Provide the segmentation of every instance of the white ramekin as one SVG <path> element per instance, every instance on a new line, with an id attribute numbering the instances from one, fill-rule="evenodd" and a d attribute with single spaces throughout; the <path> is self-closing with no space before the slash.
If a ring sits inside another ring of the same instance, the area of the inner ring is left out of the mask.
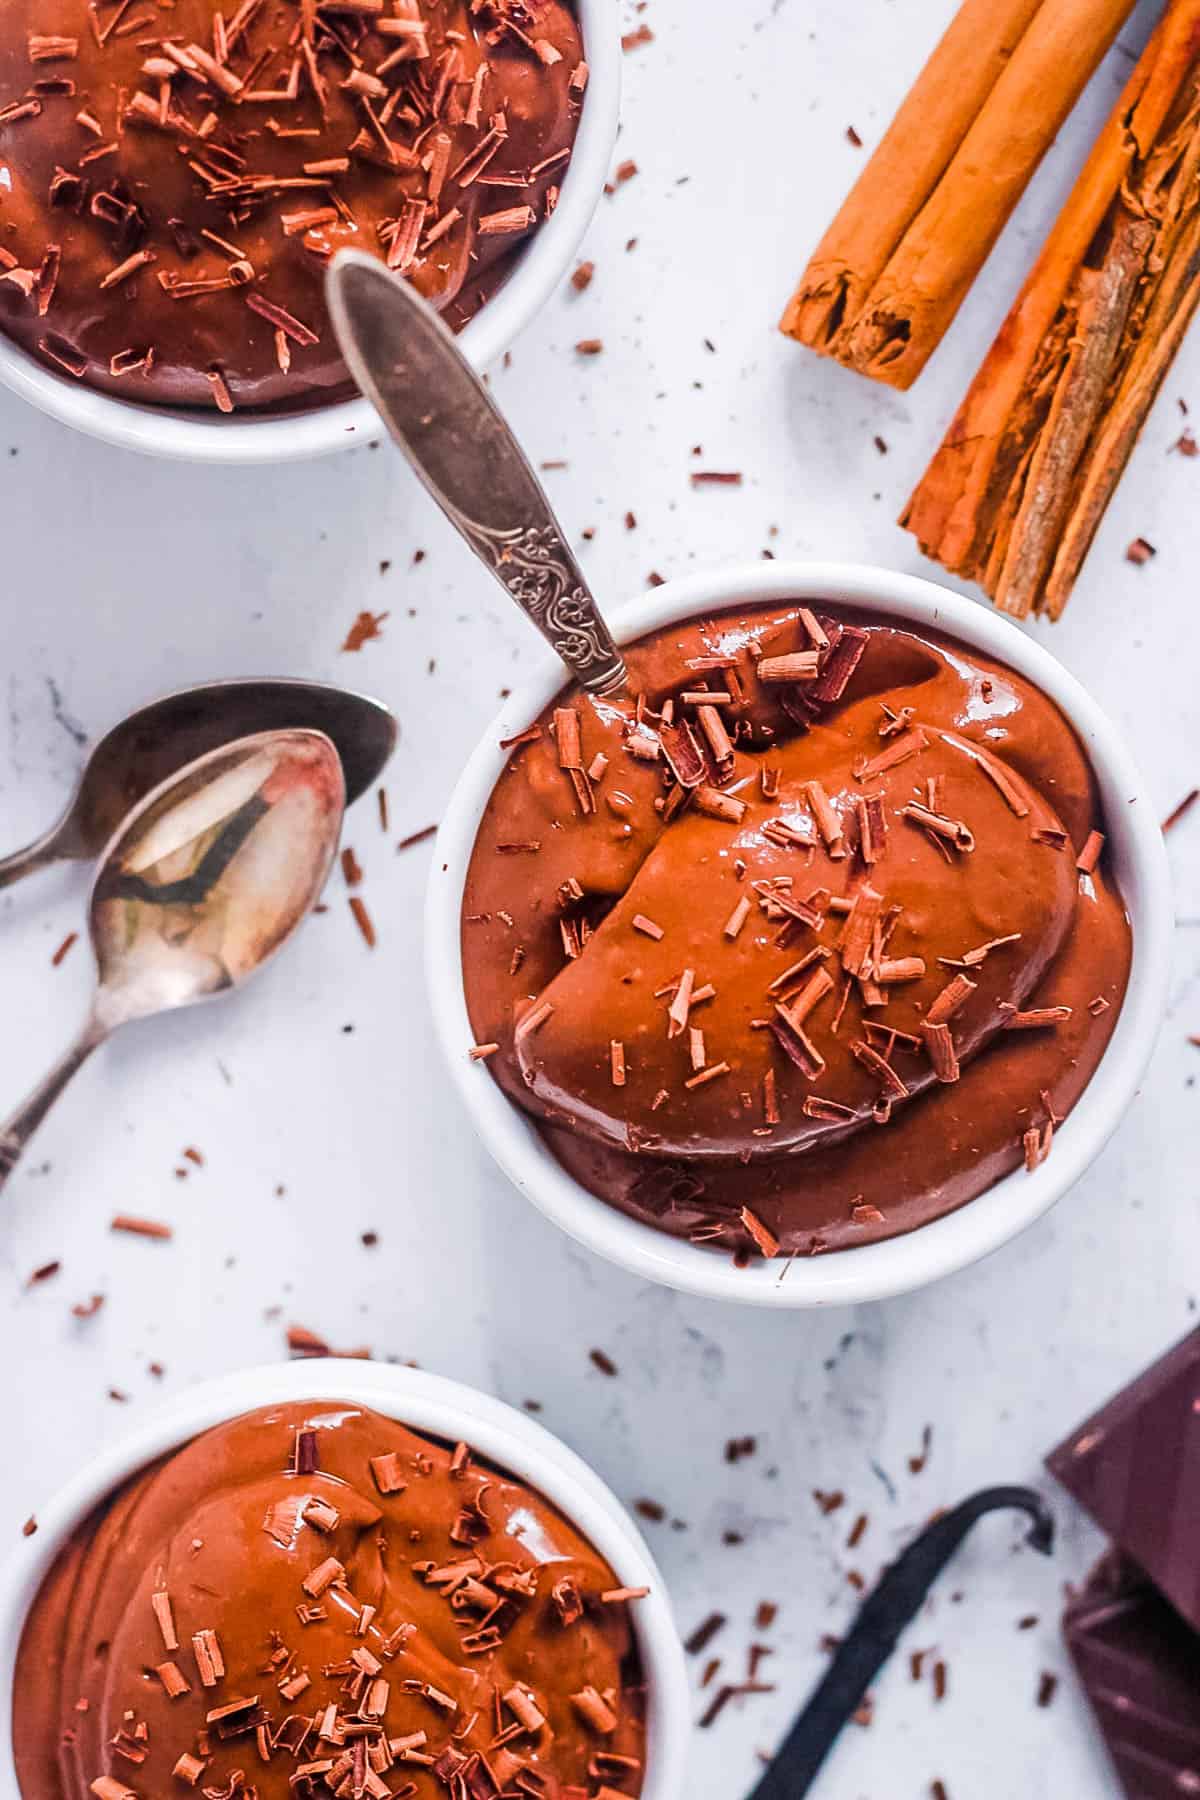
<path id="1" fill-rule="evenodd" d="M 630 1609 L 648 1688 L 647 1763 L 641 1800 L 680 1800 L 691 1724 L 689 1694 L 683 1654 L 662 1578 L 637 1528 L 612 1492 L 580 1458 L 536 1422 L 495 1399 L 455 1381 L 403 1367 L 335 1359 L 320 1359 L 237 1371 L 183 1391 L 98 1455 L 36 1513 L 38 1528 L 0 1568 L 0 1788 L 17 1797 L 10 1724 L 13 1668 L 26 1614 L 49 1567 L 73 1530 L 102 1499 L 146 1464 L 207 1429 L 259 1407 L 291 1402 L 341 1400 L 371 1408 L 420 1431 L 469 1444 L 482 1456 L 537 1489 L 566 1515 L 608 1561 L 623 1585 L 650 1587 L 649 1595 Z"/>
<path id="2" fill-rule="evenodd" d="M 614 623 L 621 642 L 682 619 L 744 604 L 791 599 L 840 601 L 946 632 L 1015 669 L 1052 698 L 1075 727 L 1095 770 L 1105 814 L 1109 856 L 1133 925 L 1133 960 L 1128 990 L 1113 1036 L 1095 1075 L 1055 1140 L 1053 1154 L 1034 1173 L 1018 1170 L 957 1211 L 904 1237 L 782 1264 L 760 1261 L 738 1270 L 728 1254 L 697 1247 L 626 1215 L 585 1190 L 553 1157 L 526 1116 L 508 1101 L 483 1064 L 468 1061 L 471 1029 L 464 997 L 460 948 L 460 914 L 465 877 L 481 814 L 506 761 L 498 741 L 518 734 L 563 685 L 562 667 L 547 660 L 535 679 L 515 693 L 473 753 L 442 822 L 428 893 L 426 931 L 427 971 L 436 1029 L 458 1091 L 485 1146 L 521 1192 L 580 1243 L 638 1275 L 701 1296 L 782 1308 L 853 1304 L 912 1290 L 985 1257 L 1041 1216 L 1074 1185 L 1101 1149 L 1130 1103 L 1145 1070 L 1165 1006 L 1173 920 L 1166 853 L 1154 808 L 1121 736 L 1080 684 L 1042 645 L 999 613 L 924 579 L 863 565 L 773 562 L 736 565 L 667 584 L 623 607 Z"/>
<path id="3" fill-rule="evenodd" d="M 115 446 L 167 459 L 243 466 L 304 460 L 328 454 L 363 442 L 380 431 L 379 417 L 367 401 L 357 398 L 293 415 L 257 416 L 138 405 L 51 371 L 0 333 L 0 384 L 58 421 Z M 554 213 L 534 236 L 507 281 L 460 333 L 459 342 L 475 369 L 482 371 L 504 352 L 553 293 L 570 268 L 607 180 L 618 124 L 621 76 L 620 23 L 614 0 L 575 0 L 589 69 L 578 134 Z"/>

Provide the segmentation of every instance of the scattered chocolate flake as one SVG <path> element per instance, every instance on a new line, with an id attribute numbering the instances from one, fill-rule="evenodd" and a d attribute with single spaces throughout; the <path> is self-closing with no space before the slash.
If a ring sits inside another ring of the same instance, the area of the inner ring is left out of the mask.
<path id="1" fill-rule="evenodd" d="M 1169 833 L 1188 813 L 1200 798 L 1200 788 L 1193 788 L 1171 812 L 1163 822 L 1162 829 L 1164 834 Z"/>
<path id="2" fill-rule="evenodd" d="M 341 865 L 344 879 L 348 887 L 355 887 L 361 884 L 363 877 L 363 871 L 353 849 L 347 845 L 341 852 Z"/>
<path id="3" fill-rule="evenodd" d="M 923 1472 L 928 1463 L 932 1444 L 932 1426 L 927 1424 L 923 1427 L 920 1453 L 909 1457 L 908 1466 L 910 1473 L 915 1476 Z"/>
<path id="4" fill-rule="evenodd" d="M 173 1228 L 163 1223 L 130 1215 L 120 1214 L 113 1217 L 110 1223 L 111 1230 L 159 1240 L 170 1240 L 173 1236 Z"/>
<path id="5" fill-rule="evenodd" d="M 727 1623 L 727 1616 L 719 1612 L 712 1612 L 684 1641 L 684 1648 L 688 1655 L 699 1655 L 709 1646 Z"/>
<path id="6" fill-rule="evenodd" d="M 105 1295 L 97 1293 L 93 1293 L 87 1302 L 82 1302 L 74 1304 L 71 1309 L 72 1315 L 79 1320 L 86 1320 L 96 1315 L 101 1309 L 105 1302 Z"/>
<path id="7" fill-rule="evenodd" d="M 744 477 L 742 471 L 713 471 L 692 471 L 689 478 L 692 488 L 700 488 L 708 486 L 743 486 Z"/>
<path id="8" fill-rule="evenodd" d="M 27 1518 L 22 1527 L 22 1537 L 29 1538 L 36 1534 L 38 1527 L 38 1523 L 36 1517 L 32 1515 Z"/>
<path id="9" fill-rule="evenodd" d="M 1157 553 L 1156 548 L 1147 539 L 1139 536 L 1130 543 L 1125 552 L 1125 559 L 1136 566 L 1141 566 L 1149 562 Z"/>
<path id="10" fill-rule="evenodd" d="M 577 341 L 575 347 L 576 353 L 582 356 L 593 357 L 602 353 L 604 348 L 603 340 L 598 338 L 590 338 Z"/>
<path id="11" fill-rule="evenodd" d="M 369 948 L 375 948 L 377 941 L 374 925 L 365 903 L 360 896 L 352 895 L 348 901 L 348 905 L 363 938 Z"/>
<path id="12" fill-rule="evenodd" d="M 1037 1707 L 1044 1709 L 1050 1706 L 1054 1698 L 1059 1682 L 1057 1675 L 1045 1670 L 1040 1676 L 1036 1698 Z"/>
<path id="13" fill-rule="evenodd" d="M 574 271 L 571 278 L 571 284 L 576 292 L 584 292 L 592 283 L 595 273 L 595 264 L 591 261 L 584 261 L 579 264 Z"/>
<path id="14" fill-rule="evenodd" d="M 861 148 L 863 144 L 863 140 L 857 130 L 851 125 L 846 127 L 845 135 L 848 142 L 855 148 Z"/>
<path id="15" fill-rule="evenodd" d="M 439 828 L 437 824 L 432 824 L 406 836 L 397 843 L 397 852 L 404 851 L 426 841 L 435 835 Z"/>
<path id="16" fill-rule="evenodd" d="M 1174 444 L 1170 446 L 1170 450 L 1192 459 L 1200 454 L 1200 445 L 1190 428 L 1185 428 Z"/>
<path id="17" fill-rule="evenodd" d="M 294 1324 L 287 1327 L 286 1340 L 289 1351 L 300 1357 L 322 1357 L 331 1354 L 330 1344 L 318 1334 L 301 1325 Z"/>
<path id="18" fill-rule="evenodd" d="M 602 1349 L 594 1348 L 589 1352 L 590 1362 L 603 1374 L 610 1377 L 616 1377 L 619 1372 L 616 1364 Z"/>
<path id="19" fill-rule="evenodd" d="M 366 642 L 382 637 L 381 627 L 385 620 L 390 616 L 389 612 L 375 613 L 365 610 L 358 613 L 341 647 L 343 652 L 360 652 Z"/>
<path id="20" fill-rule="evenodd" d="M 62 1266 L 61 1261 L 55 1260 L 42 1265 L 34 1270 L 28 1279 L 27 1286 L 32 1287 L 53 1278 L 58 1275 Z"/>
<path id="21" fill-rule="evenodd" d="M 649 25 L 643 22 L 633 30 L 622 35 L 621 43 L 623 51 L 629 52 L 641 46 L 654 41 L 654 34 Z"/>

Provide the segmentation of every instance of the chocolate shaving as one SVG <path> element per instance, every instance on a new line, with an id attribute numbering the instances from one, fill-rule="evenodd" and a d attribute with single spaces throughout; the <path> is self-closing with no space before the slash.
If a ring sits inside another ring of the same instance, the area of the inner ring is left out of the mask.
<path id="1" fill-rule="evenodd" d="M 1016 1031 L 1052 1028 L 1072 1018 L 1072 1008 L 1068 1006 L 1053 1006 L 1021 1011 L 1009 1003 L 1001 1002 L 999 1009 L 1005 1016 L 1003 1030 Z"/>
<path id="2" fill-rule="evenodd" d="M 820 651 L 808 650 L 774 657 L 763 657 L 755 664 L 755 671 L 760 681 L 770 684 L 781 683 L 789 684 L 814 681 L 818 676 L 820 664 Z"/>
<path id="3" fill-rule="evenodd" d="M 890 1063 L 867 1043 L 859 1039 L 850 1045 L 851 1052 L 861 1064 L 880 1079 L 887 1094 L 898 1100 L 907 1098 L 910 1090 Z"/>
<path id="4" fill-rule="evenodd" d="M 988 756 L 976 753 L 973 758 L 974 762 L 999 790 L 1013 813 L 1020 818 L 1028 817 L 1030 808 L 1016 782 L 1001 765 Z"/>
<path id="5" fill-rule="evenodd" d="M 926 1025 L 933 1026 L 947 1024 L 976 989 L 977 985 L 964 975 L 958 974 L 952 979 L 931 1004 L 926 1015 Z"/>
<path id="6" fill-rule="evenodd" d="M 842 626 L 824 661 L 821 674 L 810 693 L 810 699 L 822 705 L 831 705 L 840 701 L 867 647 L 869 637 L 866 631 L 854 626 Z"/>
<path id="7" fill-rule="evenodd" d="M 759 1217 L 749 1207 L 742 1207 L 740 1214 L 742 1224 L 763 1257 L 768 1260 L 775 1258 L 780 1251 L 780 1242 Z"/>
<path id="8" fill-rule="evenodd" d="M 707 770 L 705 756 L 688 721 L 677 724 L 664 723 L 659 729 L 659 741 L 663 755 L 680 787 L 686 790 L 694 790 L 705 781 Z"/>
<path id="9" fill-rule="evenodd" d="M 825 1070 L 825 1060 L 803 1030 L 797 1025 L 784 1007 L 776 1005 L 776 1018 L 769 1023 L 769 1029 L 776 1042 L 793 1064 L 810 1080 L 816 1080 Z"/>
<path id="10" fill-rule="evenodd" d="M 707 816 L 735 824 L 740 823 L 748 809 L 746 803 L 732 795 L 727 794 L 706 783 L 702 783 L 693 790 L 693 804 L 696 809 Z"/>
<path id="11" fill-rule="evenodd" d="M 110 1223 L 111 1230 L 159 1240 L 170 1240 L 173 1235 L 173 1228 L 163 1223 L 130 1215 L 119 1214 L 113 1217 Z"/>
<path id="12" fill-rule="evenodd" d="M 1193 788 L 1184 798 L 1170 813 L 1164 821 L 1161 828 L 1164 834 L 1168 833 L 1185 817 L 1200 798 L 1200 788 Z"/>
<path id="13" fill-rule="evenodd" d="M 960 1079 L 960 1068 L 949 1026 L 944 1023 L 929 1023 L 927 1018 L 921 1028 L 927 1052 L 939 1082 L 952 1083 Z"/>

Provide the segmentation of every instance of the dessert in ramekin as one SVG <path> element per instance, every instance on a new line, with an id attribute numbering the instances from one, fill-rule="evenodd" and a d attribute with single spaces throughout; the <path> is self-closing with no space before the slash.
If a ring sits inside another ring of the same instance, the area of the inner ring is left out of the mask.
<path id="1" fill-rule="evenodd" d="M 317 0 L 307 6 L 182 0 L 161 20 L 115 0 L 30 0 L 5 11 L 0 36 L 0 379 L 60 418 L 112 441 L 162 454 L 230 461 L 280 460 L 344 446 L 374 427 L 339 357 L 323 302 L 323 265 L 343 245 L 372 251 L 415 282 L 463 335 L 464 350 L 480 367 L 506 346 L 566 270 L 604 182 L 615 131 L 619 50 L 616 23 L 600 0 L 497 0 L 432 7 L 424 0 Z"/>
<path id="2" fill-rule="evenodd" d="M 688 1724 L 682 1656 L 659 1576 L 627 1516 L 597 1478 L 536 1424 L 472 1390 L 410 1370 L 323 1362 L 244 1372 L 187 1392 L 99 1459 L 48 1506 L 0 1582 L 0 1629 L 9 1702 L 0 1729 L 0 1765 L 12 1771 L 22 1800 L 159 1793 L 178 1786 L 321 1796 L 355 1788 L 367 1794 L 585 1794 L 677 1800 Z"/>
<path id="3" fill-rule="evenodd" d="M 667 585 L 629 609 L 621 622 L 633 672 L 629 695 L 610 705 L 559 692 L 553 673 L 513 700 L 468 767 L 445 821 L 427 921 L 435 1013 L 456 1080 L 489 1146 L 526 1192 L 578 1237 L 629 1266 L 686 1289 L 786 1306 L 870 1297 L 916 1285 L 986 1253 L 1051 1205 L 1095 1154 L 1133 1094 L 1161 1012 L 1170 922 L 1162 839 L 1119 739 L 1075 681 L 1029 637 L 932 584 L 865 568 L 771 564 Z"/>

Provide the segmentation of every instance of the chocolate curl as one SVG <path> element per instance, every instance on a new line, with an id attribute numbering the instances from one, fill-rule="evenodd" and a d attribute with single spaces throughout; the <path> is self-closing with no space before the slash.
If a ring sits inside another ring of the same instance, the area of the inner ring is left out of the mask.
<path id="1" fill-rule="evenodd" d="M 1026 1542 L 1042 1554 L 1050 1555 L 1054 1534 L 1053 1519 L 1042 1497 L 1032 1490 L 1014 1485 L 983 1490 L 936 1520 L 914 1540 L 887 1571 L 864 1602 L 853 1627 L 836 1652 L 827 1671 L 750 1800 L 800 1800 L 808 1793 L 837 1737 L 856 1712 L 876 1676 L 893 1652 L 903 1631 L 920 1610 L 934 1581 L 979 1519 L 993 1511 L 1016 1507 L 1033 1521 Z"/>

